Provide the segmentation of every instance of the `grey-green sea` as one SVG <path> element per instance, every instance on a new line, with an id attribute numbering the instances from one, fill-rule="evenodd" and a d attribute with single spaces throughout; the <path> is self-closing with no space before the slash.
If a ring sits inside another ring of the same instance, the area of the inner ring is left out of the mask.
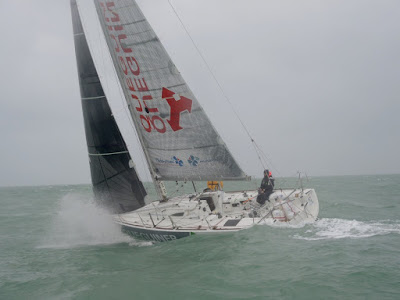
<path id="1" fill-rule="evenodd" d="M 194 236 L 166 243 L 155 243 L 137 240 L 121 233 L 120 228 L 112 222 L 109 214 L 94 201 L 90 185 L 43 186 L 35 187 L 0 187 L 0 299 L 400 299 L 400 175 L 371 175 L 367 176 L 312 177 L 303 185 L 315 188 L 320 202 L 320 217 L 315 223 L 298 226 L 256 226 L 248 230 L 221 236 Z M 225 183 L 225 190 L 254 189 L 258 182 Z M 296 183 L 296 179 L 278 179 L 275 185 L 288 186 Z M 180 185 L 171 184 L 169 190 L 175 191 Z M 148 183 L 150 197 L 156 196 Z"/>

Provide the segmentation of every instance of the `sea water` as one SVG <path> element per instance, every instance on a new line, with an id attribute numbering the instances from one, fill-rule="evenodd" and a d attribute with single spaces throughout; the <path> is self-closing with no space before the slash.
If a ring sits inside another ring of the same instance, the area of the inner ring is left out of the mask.
<path id="1" fill-rule="evenodd" d="M 156 243 L 135 240 L 123 234 L 104 209 L 95 204 L 90 185 L 66 186 L 17 187 L 0 188 L 0 299 L 400 299 L 400 175 L 316 177 L 303 185 L 315 187 L 320 203 L 319 220 L 312 224 L 297 226 L 258 226 L 236 233 L 218 236 L 194 236 L 168 243 Z M 226 183 L 225 189 L 233 190 L 253 189 L 259 182 Z M 181 183 L 168 186 L 171 193 L 179 193 L 183 188 Z M 277 178 L 277 185 L 296 184 L 295 180 Z M 154 190 L 150 190 L 150 196 L 154 198 Z"/>

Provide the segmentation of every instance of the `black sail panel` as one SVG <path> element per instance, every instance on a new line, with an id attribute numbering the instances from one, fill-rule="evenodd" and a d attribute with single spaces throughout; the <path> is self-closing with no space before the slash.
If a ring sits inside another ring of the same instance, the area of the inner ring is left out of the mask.
<path id="1" fill-rule="evenodd" d="M 75 0 L 71 0 L 71 6 L 76 57 L 77 62 L 85 130 L 90 163 L 91 177 L 96 198 L 102 201 L 102 203 L 116 213 L 131 211 L 139 208 L 145 205 L 144 199 L 147 194 L 142 183 L 138 177 L 125 143 L 118 127 L 114 119 L 109 105 L 106 98 L 91 55 L 83 29 L 77 5 Z"/>

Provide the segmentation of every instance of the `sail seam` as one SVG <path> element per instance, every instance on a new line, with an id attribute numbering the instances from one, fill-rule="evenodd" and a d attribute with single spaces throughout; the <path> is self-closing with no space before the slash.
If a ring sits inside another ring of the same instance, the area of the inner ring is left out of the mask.
<path id="1" fill-rule="evenodd" d="M 122 171 L 115 174 L 109 177 L 106 177 L 105 179 L 95 183 L 93 183 L 94 186 L 101 185 L 105 183 L 108 184 L 108 182 L 107 181 L 116 177 L 117 177 L 122 174 L 128 171 L 125 169 L 123 170 Z M 119 187 L 122 189 L 123 188 L 125 184 L 121 184 L 116 182 L 113 183 L 120 186 Z"/>
<path id="2" fill-rule="evenodd" d="M 141 70 L 141 72 L 146 73 L 148 73 L 154 71 L 165 70 L 169 69 L 169 66 L 165 66 L 167 67 L 157 68 L 145 70 Z"/>
<path id="3" fill-rule="evenodd" d="M 151 30 L 147 30 L 143 31 L 127 35 L 127 37 L 133 37 L 141 34 L 150 32 L 150 33 L 154 32 Z"/>
<path id="4" fill-rule="evenodd" d="M 129 47 L 133 46 L 136 46 L 145 44 L 158 41 L 158 38 L 156 37 L 145 41 L 137 42 L 129 44 L 127 44 L 125 45 Z"/>
<path id="5" fill-rule="evenodd" d="M 198 147 L 182 148 L 172 149 L 158 148 L 154 148 L 148 147 L 149 150 L 154 150 L 169 151 L 173 151 L 186 150 L 190 150 L 201 149 L 217 147 L 221 146 L 223 145 L 208 145 L 206 146 Z"/>
<path id="6" fill-rule="evenodd" d="M 119 152 L 105 153 L 96 153 L 98 154 L 91 153 L 87 153 L 91 156 L 107 156 L 112 155 L 125 154 L 129 152 L 127 151 L 123 151 Z"/>
<path id="7" fill-rule="evenodd" d="M 171 86 L 167 86 L 164 88 L 170 89 L 182 86 L 185 86 L 186 84 L 187 83 L 183 83 L 179 84 Z M 151 89 L 147 89 L 147 91 L 151 92 L 160 91 L 165 87 L 160 87 L 162 88 Z M 153 70 L 143 71 L 144 72 L 149 72 L 157 70 L 162 70 L 160 69 L 151 69 Z M 165 69 L 167 68 L 162 68 Z"/>
<path id="8" fill-rule="evenodd" d="M 127 23 L 121 23 L 122 26 L 126 26 L 135 24 L 140 23 L 148 21 L 144 19 L 141 20 L 135 21 Z"/>

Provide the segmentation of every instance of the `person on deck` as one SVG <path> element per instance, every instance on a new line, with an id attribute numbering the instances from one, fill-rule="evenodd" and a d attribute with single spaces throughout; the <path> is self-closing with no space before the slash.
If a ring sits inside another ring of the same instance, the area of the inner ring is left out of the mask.
<path id="1" fill-rule="evenodd" d="M 274 183 L 274 178 L 272 177 L 272 173 L 268 170 L 264 170 L 264 177 L 261 183 L 261 185 L 259 189 L 259 194 L 257 198 L 257 201 L 260 205 L 264 205 L 266 201 L 269 201 L 269 196 L 273 193 Z"/>

